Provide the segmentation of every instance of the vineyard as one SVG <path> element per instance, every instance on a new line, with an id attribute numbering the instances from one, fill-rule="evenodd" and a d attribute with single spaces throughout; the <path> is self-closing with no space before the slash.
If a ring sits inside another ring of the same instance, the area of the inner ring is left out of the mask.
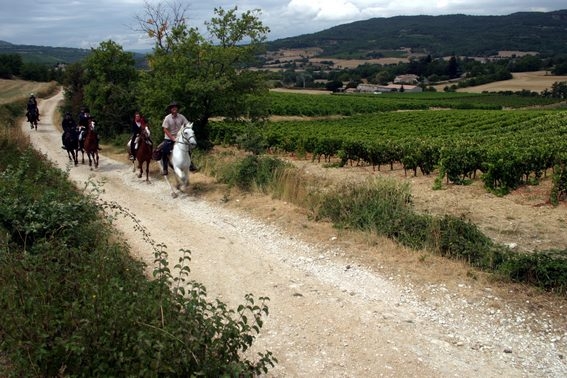
<path id="1" fill-rule="evenodd" d="M 556 201 L 566 194 L 567 130 L 567 112 L 559 110 L 524 110 L 520 108 L 541 106 L 559 101 L 555 99 L 487 94 L 437 93 L 370 95 L 311 96 L 307 95 L 271 93 L 272 115 L 339 116 L 316 119 L 265 122 L 252 125 L 244 122 L 220 122 L 211 124 L 211 137 L 215 143 L 242 146 L 243 141 L 255 140 L 264 150 L 311 155 L 313 160 L 326 162 L 339 161 L 338 165 L 353 164 L 371 165 L 375 170 L 400 166 L 409 174 L 437 174 L 437 186 L 446 183 L 462 184 L 475 179 L 481 179 L 488 190 L 503 195 L 524 184 L 537 184 L 542 177 L 553 174 L 554 186 L 551 201 Z"/>
<path id="2" fill-rule="evenodd" d="M 483 93 L 455 93 L 433 92 L 411 93 L 391 93 L 379 95 L 373 94 L 336 94 L 329 96 L 314 96 L 305 94 L 270 92 L 271 115 L 296 116 L 318 116 L 341 115 L 347 116 L 359 114 L 404 110 L 426 110 L 434 108 L 499 110 L 507 108 L 520 108 L 549 105 L 560 102 L 560 99 L 547 98 L 532 96 L 526 96 Z"/>

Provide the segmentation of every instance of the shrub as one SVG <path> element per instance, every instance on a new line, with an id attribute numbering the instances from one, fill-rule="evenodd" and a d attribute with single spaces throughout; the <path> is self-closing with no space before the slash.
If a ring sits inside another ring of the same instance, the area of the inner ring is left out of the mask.
<path id="1" fill-rule="evenodd" d="M 266 191 L 270 186 L 274 184 L 275 178 L 278 173 L 287 166 L 282 160 L 270 157 L 251 155 L 227 167 L 224 172 L 220 174 L 220 180 L 230 186 L 235 186 L 243 190 L 251 190 L 253 186 L 262 191 Z"/>
<path id="2" fill-rule="evenodd" d="M 499 270 L 503 274 L 516 282 L 528 283 L 542 288 L 548 290 L 563 293 L 567 293 L 567 250 L 553 250 L 531 254 L 510 254 L 508 259 L 503 263 Z"/>

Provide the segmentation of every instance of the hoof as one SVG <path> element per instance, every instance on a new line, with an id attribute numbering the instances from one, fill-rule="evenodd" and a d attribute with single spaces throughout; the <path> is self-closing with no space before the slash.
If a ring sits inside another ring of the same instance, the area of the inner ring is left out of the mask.
<path id="1" fill-rule="evenodd" d="M 178 195 L 177 194 L 172 192 L 172 194 L 171 192 L 172 198 L 177 198 Z"/>

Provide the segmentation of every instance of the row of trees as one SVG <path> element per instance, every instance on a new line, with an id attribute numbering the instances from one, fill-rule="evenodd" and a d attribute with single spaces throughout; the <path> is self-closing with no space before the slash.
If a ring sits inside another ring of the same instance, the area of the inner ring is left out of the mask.
<path id="1" fill-rule="evenodd" d="M 26 80 L 42 82 L 46 82 L 54 80 L 60 80 L 62 76 L 62 72 L 58 67 L 37 63 L 24 63 L 20 54 L 0 54 L 0 78 L 9 79 L 16 77 Z"/>
<path id="2" fill-rule="evenodd" d="M 253 118 L 264 116 L 267 112 L 267 90 L 266 81 L 262 73 L 247 70 L 260 52 L 269 30 L 259 19 L 259 9 L 238 13 L 237 6 L 231 9 L 215 8 L 213 18 L 206 23 L 208 38 L 187 23 L 186 7 L 179 2 L 153 5 L 145 3 L 145 15 L 138 17 L 138 25 L 154 42 L 153 52 L 148 55 L 148 70 L 137 71 L 132 53 L 123 51 L 122 47 L 111 40 L 103 42 L 82 62 L 71 65 L 67 70 L 64 83 L 66 90 L 65 110 L 76 113 L 81 105 L 87 105 L 96 119 L 102 137 L 111 138 L 129 131 L 129 123 L 135 110 L 140 110 L 150 122 L 151 127 L 159 134 L 166 107 L 174 99 L 182 105 L 182 113 L 192 121 L 202 147 L 208 147 L 208 122 L 211 117 L 219 115 L 235 119 L 244 115 Z"/>

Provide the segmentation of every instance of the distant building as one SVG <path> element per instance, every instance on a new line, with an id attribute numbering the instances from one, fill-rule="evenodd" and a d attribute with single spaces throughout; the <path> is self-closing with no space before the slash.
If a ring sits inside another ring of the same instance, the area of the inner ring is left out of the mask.
<path id="1" fill-rule="evenodd" d="M 413 74 L 406 74 L 404 75 L 400 75 L 395 77 L 394 81 L 394 84 L 412 84 L 410 85 L 416 84 L 419 82 L 419 78 L 417 75 Z"/>
<path id="2" fill-rule="evenodd" d="M 356 87 L 357 92 L 368 93 L 379 93 L 398 92 L 402 92 L 402 87 L 404 92 L 408 92 L 413 93 L 421 92 L 424 90 L 419 86 L 414 85 L 394 84 L 383 85 L 371 84 L 360 84 Z"/>

